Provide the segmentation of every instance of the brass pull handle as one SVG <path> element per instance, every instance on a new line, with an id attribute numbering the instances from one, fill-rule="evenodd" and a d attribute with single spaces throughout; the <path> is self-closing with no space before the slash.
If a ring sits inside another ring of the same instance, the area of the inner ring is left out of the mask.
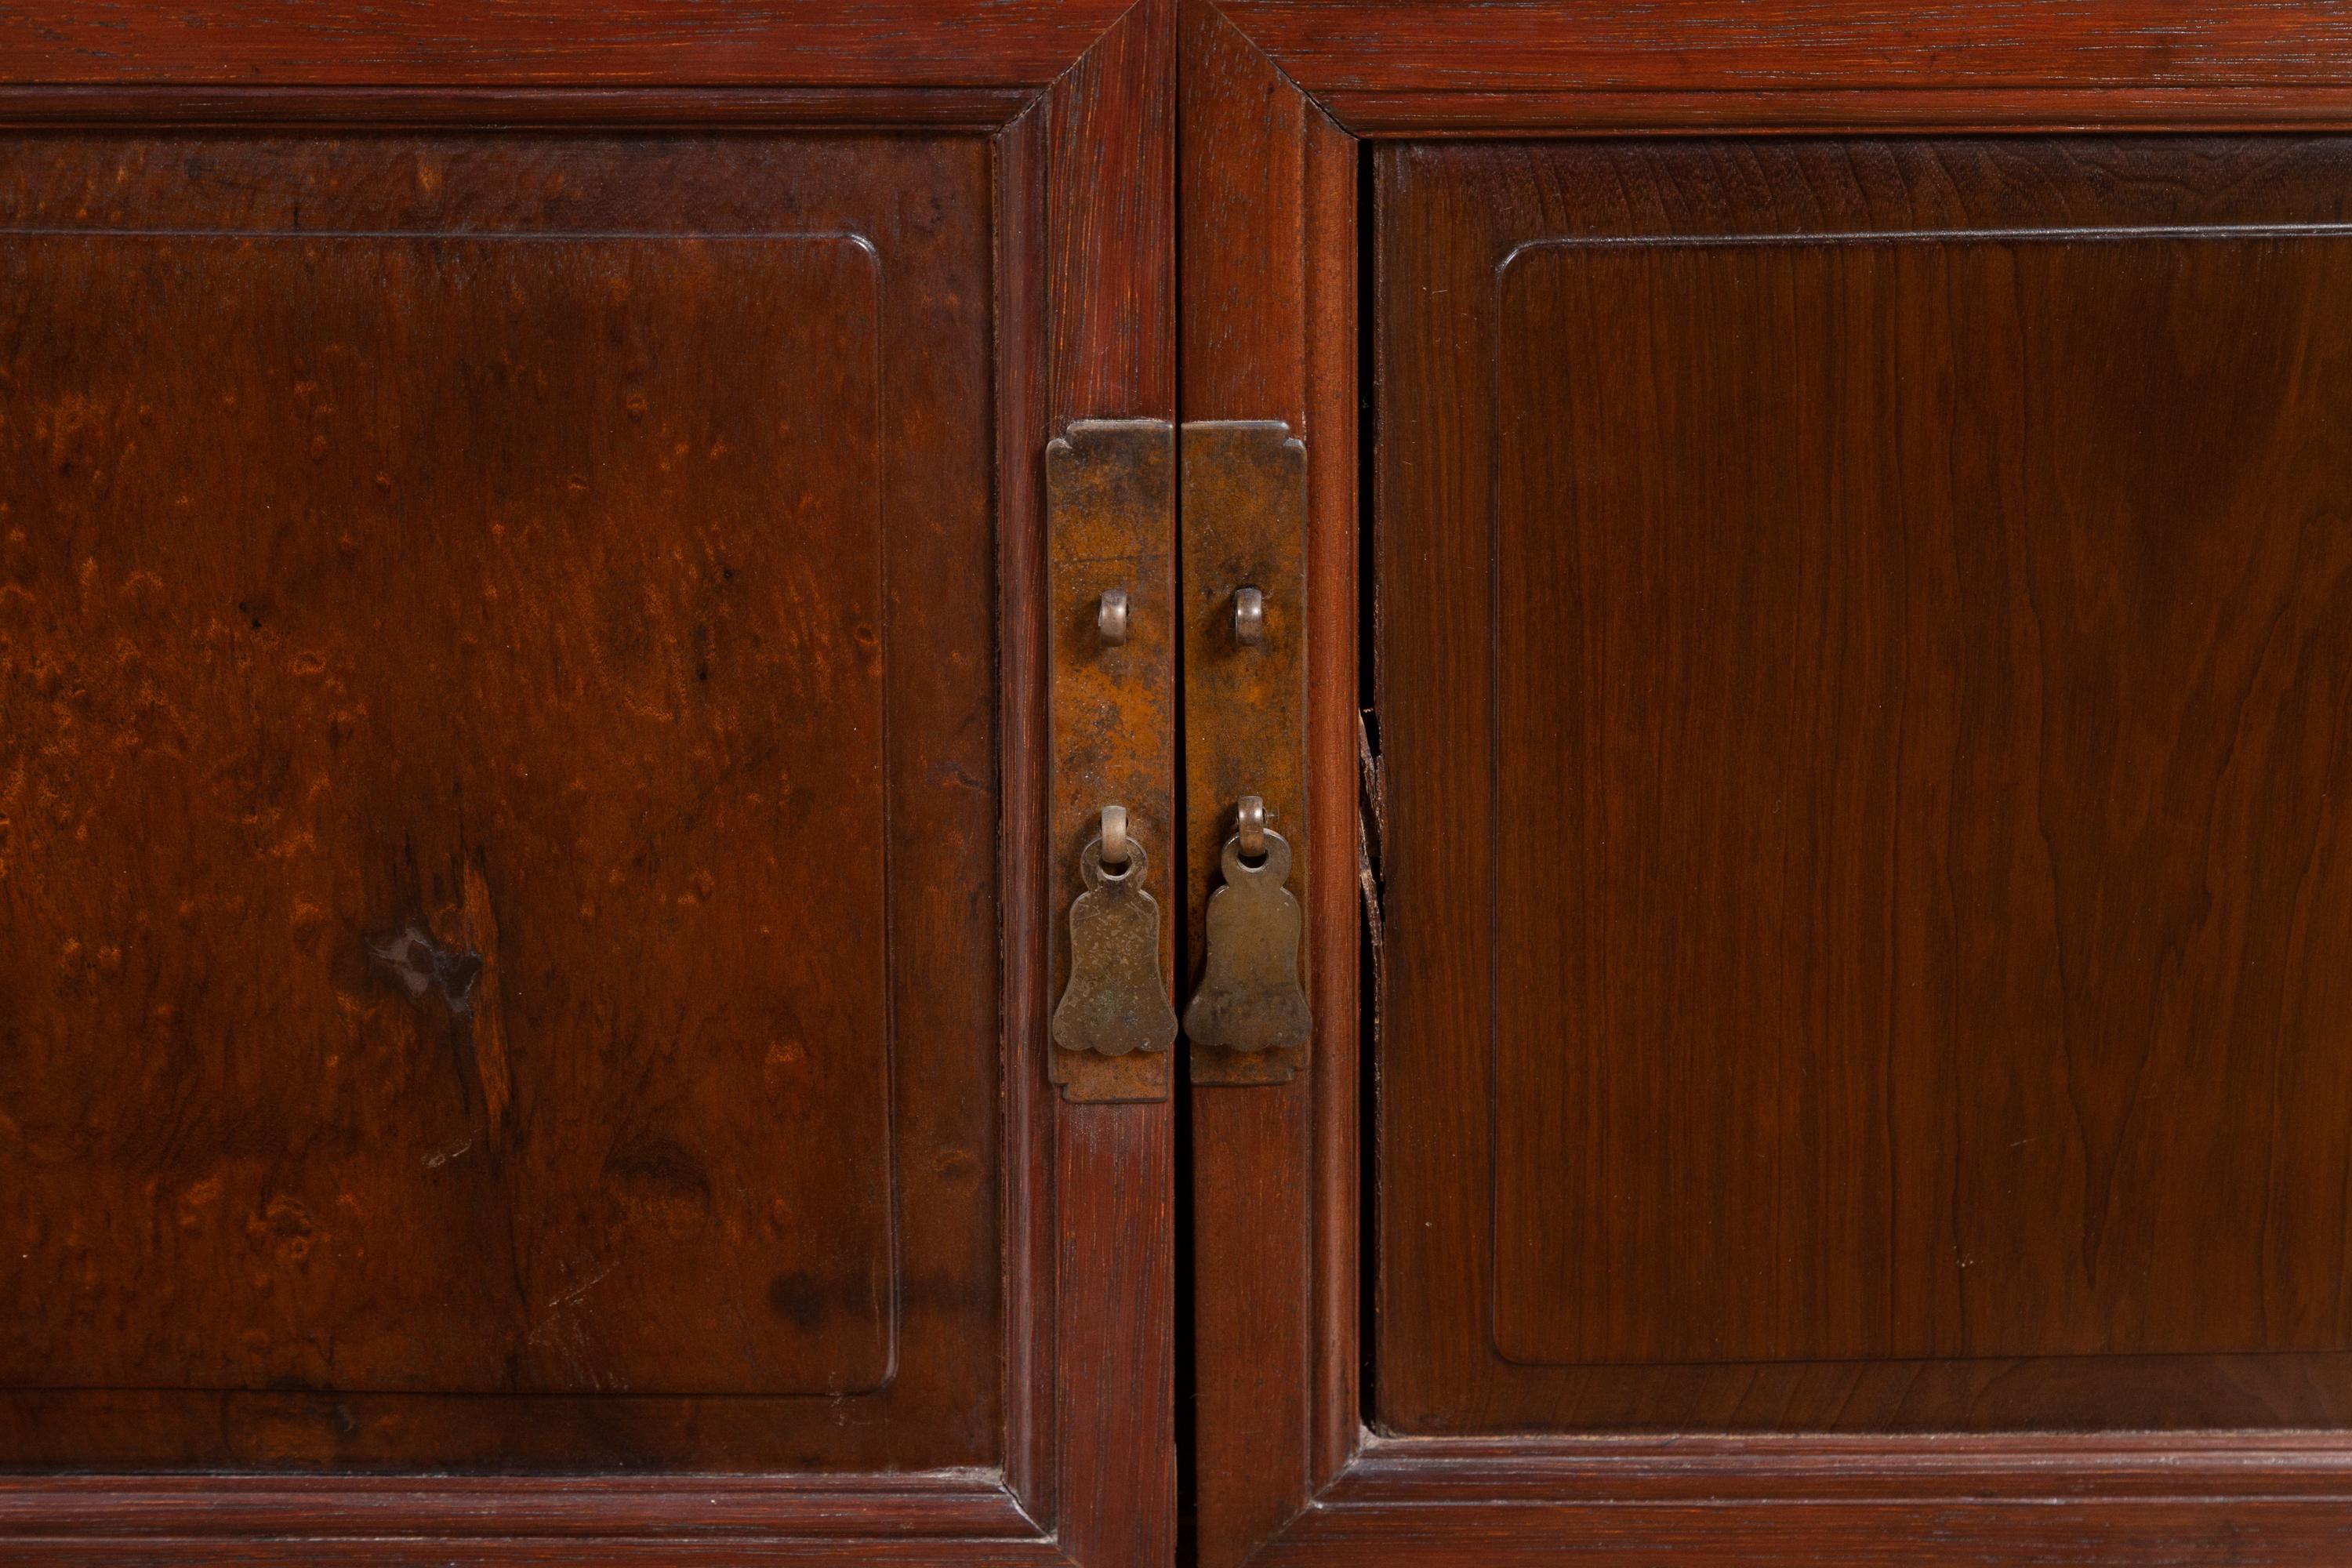
<path id="1" fill-rule="evenodd" d="M 1149 860 L 1143 844 L 1128 831 L 1126 809 L 1113 805 L 1102 810 L 1103 834 L 1089 841 L 1081 856 L 1081 871 L 1087 888 L 1074 900 L 1069 915 L 1071 958 L 1069 980 L 1051 1020 L 1054 1040 L 1062 1049 L 1113 1057 L 1168 1050 L 1179 1030 L 1160 969 L 1160 913 L 1157 902 L 1144 888 Z M 1120 856 L 1113 859 L 1114 838 Z"/>
<path id="2" fill-rule="evenodd" d="M 1184 1032 L 1194 1044 L 1240 1054 L 1290 1050 L 1307 1046 L 1312 1032 L 1312 1014 L 1298 976 L 1302 921 L 1299 904 L 1286 885 L 1291 864 L 1291 847 L 1280 834 L 1265 827 L 1263 800 L 1247 795 L 1239 813 L 1239 829 L 1226 842 L 1221 858 L 1223 884 L 1211 894 L 1206 912 L 1207 951 L 1205 973 L 1183 1016 Z M 1263 847 L 1254 865 L 1247 842 L 1255 837 Z"/>

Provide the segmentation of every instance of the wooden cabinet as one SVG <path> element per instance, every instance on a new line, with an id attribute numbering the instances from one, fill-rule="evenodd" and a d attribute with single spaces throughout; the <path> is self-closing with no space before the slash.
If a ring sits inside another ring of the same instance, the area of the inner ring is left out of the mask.
<path id="1" fill-rule="evenodd" d="M 2332 8 L 1509 5 L 1295 0 L 281 7 L 240 0 L 205 13 L 42 3 L 0 17 L 0 1557 L 15 1562 L 2337 1563 L 2352 1552 L 2352 26 Z M 1077 1052 L 1054 1018 L 1074 973 L 1139 974 L 1180 1010 L 1207 973 L 1244 795 L 1285 838 L 1297 982 L 1315 1025 L 1303 1047 Z M 1073 902 L 1109 862 L 1114 805 L 1146 857 L 1118 967 L 1074 963 Z"/>

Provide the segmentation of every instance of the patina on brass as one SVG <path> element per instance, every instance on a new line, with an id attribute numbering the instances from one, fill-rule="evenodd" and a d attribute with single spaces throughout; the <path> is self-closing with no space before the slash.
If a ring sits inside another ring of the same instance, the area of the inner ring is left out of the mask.
<path id="1" fill-rule="evenodd" d="M 1233 1053 L 1261 1056 L 1305 1049 L 1311 1036 L 1312 1019 L 1297 970 L 1303 926 L 1300 906 L 1285 884 L 1291 867 L 1291 848 L 1280 833 L 1263 829 L 1264 858 L 1252 866 L 1238 833 L 1227 841 L 1221 858 L 1223 884 L 1210 895 L 1206 912 L 1207 952 L 1205 973 L 1184 1013 L 1183 1028 L 1192 1044 Z"/>
<path id="2" fill-rule="evenodd" d="M 1070 977 L 1052 1020 L 1054 1040 L 1063 1050 L 1120 1058 L 1133 1052 L 1165 1052 L 1179 1030 L 1160 967 L 1160 915 L 1158 904 L 1143 888 L 1150 860 L 1141 843 L 1129 838 L 1125 865 L 1106 866 L 1104 842 L 1098 837 L 1087 845 L 1081 859 L 1086 889 L 1073 903 L 1069 915 Z"/>
<path id="3" fill-rule="evenodd" d="M 1074 993 L 1084 996 L 1077 964 L 1095 962 L 1076 950 L 1081 916 L 1101 894 L 1131 922 L 1139 909 L 1151 911 L 1151 980 L 1160 986 L 1160 1011 L 1173 1032 L 1168 978 L 1174 973 L 1173 925 L 1158 912 L 1174 907 L 1182 837 L 1173 811 L 1176 612 L 1174 597 L 1175 432 L 1164 420 L 1073 422 L 1045 451 L 1051 747 L 1049 882 L 1056 900 L 1081 887 L 1069 921 L 1055 920 L 1053 994 L 1067 1007 Z M 1164 1100 L 1171 1090 L 1173 1053 L 1164 1046 L 1105 1048 L 1126 1034 L 1064 1027 L 1058 1010 L 1047 1055 L 1050 1076 L 1069 1101 Z M 1105 835 L 1104 806 L 1122 805 L 1133 864 L 1124 881 L 1101 880 L 1087 864 L 1087 847 Z M 1165 851 L 1146 858 L 1143 843 Z"/>
<path id="4" fill-rule="evenodd" d="M 1286 837 L 1295 862 L 1273 885 L 1291 911 L 1286 955 L 1294 991 L 1304 983 L 1300 908 L 1307 900 L 1308 843 L 1306 795 L 1306 578 L 1307 465 L 1304 447 L 1281 421 L 1188 422 L 1181 429 L 1186 821 L 1188 955 L 1202 969 L 1203 992 L 1211 990 L 1223 960 L 1214 910 L 1234 907 L 1239 884 L 1228 869 L 1225 891 L 1208 892 L 1228 837 L 1271 826 Z M 1217 1029 L 1211 1037 L 1191 1026 L 1188 1009 L 1189 1074 L 1195 1084 L 1256 1084 L 1286 1082 L 1307 1060 L 1308 1033 L 1304 1027 Z M 1236 805 L 1255 798 L 1261 809 L 1243 814 Z"/>

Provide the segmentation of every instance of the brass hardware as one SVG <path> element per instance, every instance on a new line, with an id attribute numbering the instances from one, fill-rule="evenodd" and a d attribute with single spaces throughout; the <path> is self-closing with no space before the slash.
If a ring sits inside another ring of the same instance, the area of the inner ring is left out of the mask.
<path id="1" fill-rule="evenodd" d="M 1237 590 L 1234 597 L 1234 635 L 1236 641 L 1246 647 L 1258 647 L 1265 638 L 1265 599 L 1262 591 L 1255 586 L 1245 586 Z"/>
<path id="2" fill-rule="evenodd" d="M 1236 838 L 1244 859 L 1252 864 L 1259 863 L 1266 853 L 1266 829 L 1267 815 L 1262 796 L 1247 795 L 1241 797 L 1236 809 Z"/>
<path id="3" fill-rule="evenodd" d="M 1303 920 L 1298 903 L 1284 884 L 1291 866 L 1290 847 L 1280 834 L 1263 829 L 1264 860 L 1255 867 L 1247 861 L 1239 832 L 1228 840 L 1221 858 L 1223 884 L 1211 894 L 1207 909 L 1207 963 L 1205 975 L 1183 1014 L 1184 1031 L 1192 1043 L 1241 1055 L 1302 1050 L 1312 1035 L 1311 1013 L 1297 973 Z"/>
<path id="4" fill-rule="evenodd" d="M 1308 1058 L 1305 957 L 1297 934 L 1313 900 L 1305 763 L 1307 450 L 1282 422 L 1190 422 L 1181 428 L 1181 490 L 1188 866 L 1204 872 L 1223 858 L 1228 868 L 1223 889 L 1201 897 L 1205 874 L 1187 879 L 1189 950 L 1203 957 L 1200 988 L 1188 1009 L 1188 1073 L 1195 1085 L 1286 1082 Z M 1278 805 L 1286 842 L 1266 828 L 1269 818 L 1246 808 L 1252 798 Z M 1246 1007 L 1234 1000 L 1244 984 L 1284 999 Z M 1236 875 L 1232 865 L 1259 858 L 1250 847 L 1263 831 L 1266 860 Z M 1261 932 L 1244 941 L 1226 929 L 1237 918 Z M 1278 841 L 1287 869 L 1265 881 Z M 1289 939 L 1264 935 L 1287 910 Z"/>
<path id="5" fill-rule="evenodd" d="M 1130 613 L 1130 597 L 1124 589 L 1113 588 L 1102 592 L 1097 605 L 1097 626 L 1102 642 L 1107 646 L 1122 646 L 1128 641 Z"/>
<path id="6" fill-rule="evenodd" d="M 1175 435 L 1171 425 L 1157 420 L 1075 421 L 1045 450 L 1050 772 L 1045 874 L 1057 908 L 1062 889 L 1083 886 L 1067 921 L 1053 920 L 1051 995 L 1058 999 L 1045 1050 L 1048 1073 L 1068 1101 L 1165 1100 L 1171 1089 L 1173 1016 L 1166 978 L 1173 969 L 1173 931 L 1160 911 L 1171 907 L 1181 854 L 1142 850 L 1180 842 L 1174 812 L 1174 597 Z M 1166 1028 L 1153 1047 L 1152 1027 L 1135 1023 L 1151 1011 L 1136 990 L 1148 969 Z"/>
<path id="7" fill-rule="evenodd" d="M 1052 1017 L 1054 1041 L 1064 1050 L 1116 1058 L 1137 1052 L 1166 1052 L 1179 1030 L 1160 967 L 1161 918 L 1157 902 L 1143 887 L 1149 861 L 1141 843 L 1129 838 L 1124 865 L 1109 864 L 1106 842 L 1099 837 L 1089 842 L 1080 857 L 1086 889 L 1073 902 L 1069 916 L 1071 963 L 1069 981 Z M 1107 822 L 1116 811 L 1123 820 L 1123 808 L 1105 807 Z"/>

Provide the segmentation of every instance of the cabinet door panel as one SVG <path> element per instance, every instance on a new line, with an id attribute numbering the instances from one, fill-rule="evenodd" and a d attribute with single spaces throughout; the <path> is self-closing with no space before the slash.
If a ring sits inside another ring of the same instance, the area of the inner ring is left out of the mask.
<path id="1" fill-rule="evenodd" d="M 0 461 L 8 509 L 0 658 L 6 690 L 5 1051 L 0 1054 L 1 1463 L 934 1465 L 1001 1460 L 996 952 L 996 780 L 988 400 L 988 164 L 982 142 L 811 140 L 20 142 L 6 153 Z"/>
<path id="2" fill-rule="evenodd" d="M 2352 1089 L 2336 1023 L 2351 998 L 2352 442 L 2337 412 L 2352 392 L 2352 243 L 2339 230 L 2341 147 L 2199 142 L 1398 149 L 1382 164 L 1380 702 L 1390 784 L 1381 1142 L 1381 1418 L 1398 1432 L 1681 1428 L 1904 1429 L 2341 1425 L 2352 1410 L 2352 1302 L 2343 1290 Z"/>

